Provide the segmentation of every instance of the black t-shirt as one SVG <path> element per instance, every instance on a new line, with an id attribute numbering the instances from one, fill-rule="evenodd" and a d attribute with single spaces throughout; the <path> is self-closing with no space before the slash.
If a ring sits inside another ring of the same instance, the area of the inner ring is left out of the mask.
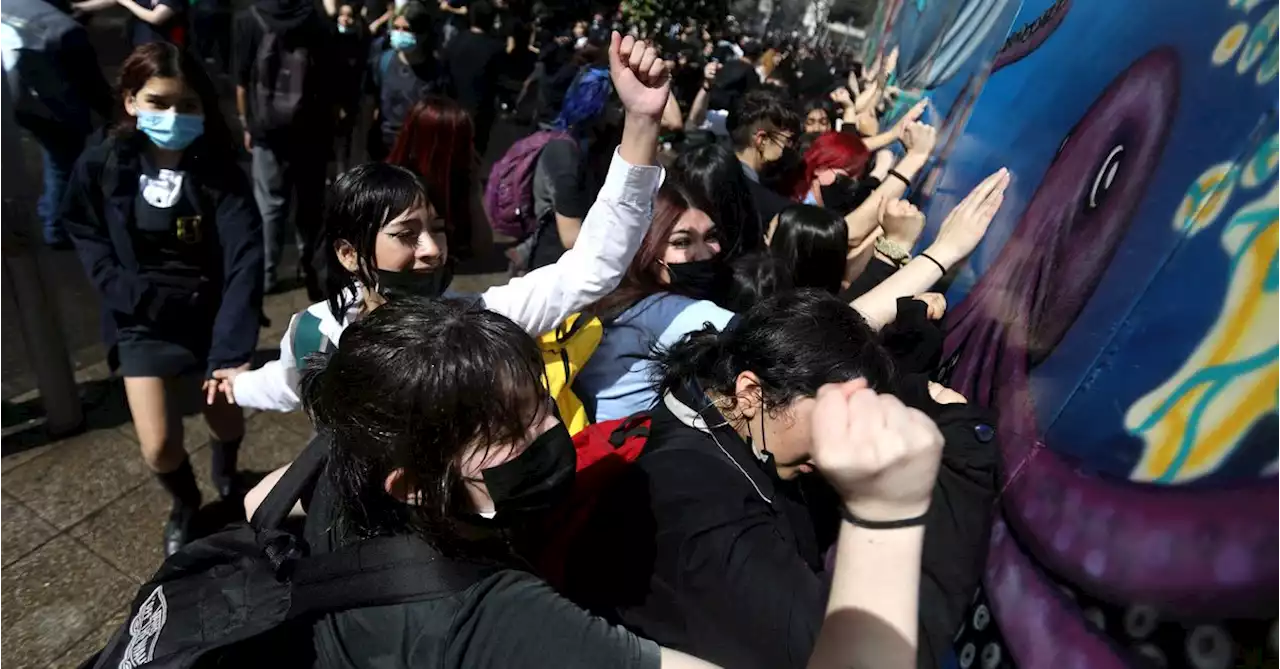
<path id="1" fill-rule="evenodd" d="M 492 112 L 496 83 L 502 56 L 505 52 L 505 44 L 485 34 L 468 31 L 456 35 L 446 48 L 444 59 L 457 101 L 474 116 Z"/>
<path id="2" fill-rule="evenodd" d="M 317 666 L 380 669 L 387 667 L 420 667 L 470 669 L 544 669 L 615 667 L 626 669 L 660 669 L 660 647 L 602 619 L 589 614 L 554 592 L 550 586 L 531 574 L 515 570 L 502 570 L 457 593 L 431 600 L 352 610 L 326 616 L 312 628 Z M 322 476 L 307 507 L 306 536 L 308 545 L 323 553 L 337 547 L 335 496 L 327 476 Z"/>
<path id="3" fill-rule="evenodd" d="M 535 213 L 539 222 L 538 236 L 533 252 L 530 266 L 534 269 L 555 263 L 566 250 L 559 236 L 555 218 L 556 214 L 570 218 L 584 219 L 591 205 L 593 190 L 588 182 L 584 160 L 580 158 L 579 149 L 571 141 L 557 140 L 548 143 L 543 149 L 536 164 L 533 188 Z"/>
<path id="4" fill-rule="evenodd" d="M 389 147 L 402 126 L 406 115 L 413 105 L 428 95 L 441 92 L 440 75 L 434 60 L 429 59 L 421 63 L 410 64 L 401 58 L 397 52 L 389 50 L 381 51 L 375 50 L 371 63 L 370 83 L 376 87 L 379 105 L 380 128 L 384 139 Z"/>
<path id="5" fill-rule="evenodd" d="M 136 0 L 145 9 L 153 9 L 159 6 L 169 6 L 175 13 L 171 19 L 159 25 L 153 25 L 135 17 L 131 18 L 131 33 L 132 43 L 134 47 L 153 42 L 166 41 L 180 45 L 185 42 L 186 8 L 186 3 L 181 0 Z"/>
<path id="6" fill-rule="evenodd" d="M 211 280 L 221 274 L 221 260 L 217 252 L 215 222 L 201 216 L 194 198 L 200 189 L 191 183 L 192 174 L 180 171 L 156 169 L 144 157 L 139 188 L 134 204 L 134 219 L 131 233 L 133 250 L 137 261 L 139 274 L 159 283 L 185 287 L 195 286 L 203 280 Z"/>
<path id="7" fill-rule="evenodd" d="M 717 75 L 710 94 L 709 108 L 719 110 L 732 110 L 736 109 L 738 101 L 748 92 L 760 85 L 759 77 L 753 65 L 742 60 L 733 60 L 724 64 Z"/>

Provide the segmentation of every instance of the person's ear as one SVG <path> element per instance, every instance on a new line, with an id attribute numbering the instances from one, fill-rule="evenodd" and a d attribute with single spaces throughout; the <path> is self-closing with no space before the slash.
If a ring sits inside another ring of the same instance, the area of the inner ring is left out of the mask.
<path id="1" fill-rule="evenodd" d="M 411 478 L 406 472 L 404 468 L 397 468 L 388 474 L 384 482 L 384 490 L 392 497 L 401 503 L 410 504 L 419 503 L 420 496 L 412 482 Z"/>
<path id="2" fill-rule="evenodd" d="M 352 244 L 346 240 L 339 240 L 334 243 L 334 251 L 341 265 L 349 272 L 353 274 L 357 274 L 359 270 L 359 266 L 358 253 Z"/>
<path id="3" fill-rule="evenodd" d="M 753 145 L 757 152 L 763 155 L 767 143 L 769 139 L 769 133 L 764 130 L 757 130 L 753 137 Z"/>
<path id="4" fill-rule="evenodd" d="M 745 371 L 738 375 L 735 382 L 736 410 L 743 419 L 752 420 L 763 411 L 763 392 L 758 378 L 753 372 Z"/>
<path id="5" fill-rule="evenodd" d="M 137 104 L 135 95 L 131 93 L 126 93 L 123 98 L 123 102 L 125 110 L 130 116 L 137 116 Z"/>

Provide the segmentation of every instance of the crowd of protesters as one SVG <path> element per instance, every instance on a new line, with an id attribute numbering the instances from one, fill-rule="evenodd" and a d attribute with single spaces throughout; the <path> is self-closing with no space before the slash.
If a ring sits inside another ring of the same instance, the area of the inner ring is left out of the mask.
<path id="1" fill-rule="evenodd" d="M 101 659 L 138 666 L 173 651 L 173 634 L 210 652 L 218 634 L 193 632 L 175 621 L 208 618 L 209 588 L 242 594 L 250 565 L 270 564 L 297 600 L 273 608 L 256 601 L 235 625 L 286 619 L 292 626 L 219 646 L 221 661 L 355 667 L 732 667 L 939 666 L 981 576 L 997 481 L 994 418 L 939 382 L 943 284 L 981 241 L 1010 180 L 1002 169 L 975 187 L 921 243 L 926 218 L 910 200 L 929 166 L 938 131 L 922 120 L 928 104 L 895 87 L 896 53 L 866 64 L 801 42 L 670 21 L 629 23 L 612 8 L 586 16 L 495 0 L 397 0 L 388 6 L 331 0 L 258 0 L 226 21 L 214 6 L 170 0 L 5 0 L 5 77 L 18 92 L 17 119 L 44 148 L 44 190 L 39 211 L 48 245 L 73 245 L 100 297 L 114 372 L 122 378 L 144 460 L 173 500 L 163 537 L 168 562 Z M 198 388 L 203 398 L 218 496 L 243 503 L 252 536 L 225 565 L 209 566 L 233 544 L 192 534 L 201 498 L 175 397 Z M 316 434 L 294 462 L 247 490 L 236 470 L 248 409 L 307 412 Z M 301 253 L 299 275 L 313 305 L 291 317 L 276 358 L 254 369 L 264 294 L 286 287 L 281 258 L 291 229 Z M 131 13 L 133 50 L 119 68 L 114 92 L 105 82 L 79 18 L 117 4 Z M 475 296 L 449 290 L 458 260 L 506 252 L 510 279 Z M 289 562 L 348 565 L 321 606 Z M 527 124 L 531 132 L 481 169 L 496 123 Z M 416 568 L 413 595 L 367 578 Z"/>

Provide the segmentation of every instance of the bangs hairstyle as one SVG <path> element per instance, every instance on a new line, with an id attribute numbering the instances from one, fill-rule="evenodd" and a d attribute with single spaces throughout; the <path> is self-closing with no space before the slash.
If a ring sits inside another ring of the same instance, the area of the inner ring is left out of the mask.
<path id="1" fill-rule="evenodd" d="M 324 214 L 324 227 L 326 231 L 328 304 L 334 317 L 341 321 L 345 312 L 353 303 L 353 294 L 357 282 L 369 287 L 377 286 L 375 249 L 378 232 L 394 219 L 414 208 L 427 206 L 431 201 L 421 180 L 410 170 L 384 163 L 369 163 L 352 168 L 339 176 L 331 188 Z M 350 243 L 356 252 L 358 267 L 354 276 L 337 259 L 337 247 L 343 241 Z"/>
<path id="2" fill-rule="evenodd" d="M 437 96 L 429 96 L 414 104 L 407 114 L 387 162 L 414 171 L 423 182 L 430 200 L 445 221 L 446 232 L 449 236 L 450 255 L 465 257 L 469 256 L 473 224 L 471 206 L 472 177 L 478 161 L 474 147 L 474 128 L 471 116 L 454 100 Z"/>
<path id="3" fill-rule="evenodd" d="M 710 391 L 726 398 L 735 398 L 737 375 L 751 370 L 759 379 L 766 411 L 781 410 L 800 397 L 814 397 L 823 384 L 866 378 L 871 388 L 883 393 L 895 390 L 893 361 L 862 317 L 850 306 L 831 294 L 814 290 L 778 293 L 761 301 L 742 314 L 737 326 L 719 334 L 712 325 L 684 336 L 678 343 L 656 354 L 659 395 L 695 382 L 705 391 Z"/>
<path id="4" fill-rule="evenodd" d="M 764 233 L 748 180 L 738 159 L 727 147 L 719 144 L 709 144 L 685 151 L 678 155 L 669 176 L 687 196 L 692 206 L 705 212 L 715 223 L 720 236 L 724 241 L 720 256 L 729 261 L 764 248 Z"/>
<path id="5" fill-rule="evenodd" d="M 457 531 L 457 519 L 466 511 L 464 483 L 459 464 L 471 449 L 511 444 L 521 440 L 546 403 L 541 353 L 533 339 L 512 321 L 471 301 L 405 297 L 388 303 L 344 330 L 341 347 L 329 355 L 312 356 L 301 378 L 300 394 L 305 410 L 321 432 L 331 437 L 329 476 L 337 494 L 340 540 L 345 543 L 375 536 L 414 531 L 447 555 L 464 555 L 475 551 Z M 407 492 L 416 496 L 417 504 L 405 504 L 385 492 L 385 480 L 396 469 L 404 469 Z"/>

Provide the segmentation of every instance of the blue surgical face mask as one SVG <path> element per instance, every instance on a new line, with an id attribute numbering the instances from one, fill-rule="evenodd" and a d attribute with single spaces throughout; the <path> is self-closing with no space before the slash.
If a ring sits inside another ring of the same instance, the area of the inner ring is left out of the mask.
<path id="1" fill-rule="evenodd" d="M 163 149 L 175 151 L 183 150 L 204 133 L 204 116 L 197 114 L 179 114 L 172 112 L 158 112 L 143 110 L 137 110 L 137 128 L 146 134 L 155 145 Z"/>
<path id="2" fill-rule="evenodd" d="M 351 27 L 340 23 L 337 26 L 337 30 L 339 34 L 345 34 L 351 31 Z"/>
<path id="3" fill-rule="evenodd" d="M 401 30 L 392 30 L 390 33 L 390 42 L 392 47 L 397 50 L 402 51 L 410 50 L 417 46 L 417 40 L 416 35 L 410 32 Z"/>

